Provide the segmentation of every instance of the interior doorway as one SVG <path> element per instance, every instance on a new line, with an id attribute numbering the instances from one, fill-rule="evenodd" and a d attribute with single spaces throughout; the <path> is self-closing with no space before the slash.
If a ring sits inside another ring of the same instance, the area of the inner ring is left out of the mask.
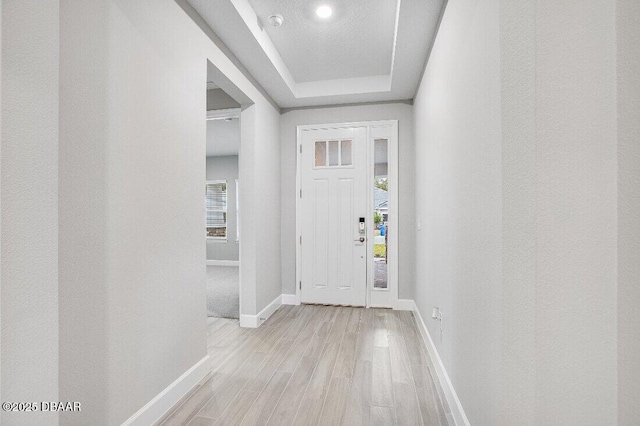
<path id="1" fill-rule="evenodd" d="M 213 81 L 207 81 L 207 132 L 205 200 L 207 283 L 206 293 L 207 301 L 207 314 L 210 319 L 221 318 L 240 319 L 240 212 L 239 193 L 240 189 L 239 170 L 241 134 L 240 117 L 240 105 Z"/>
<path id="2" fill-rule="evenodd" d="M 395 308 L 398 297 L 398 237 L 398 188 L 397 121 L 373 122 L 302 126 L 298 127 L 297 259 L 297 281 L 296 297 L 299 302 L 338 305 L 385 307 Z"/>

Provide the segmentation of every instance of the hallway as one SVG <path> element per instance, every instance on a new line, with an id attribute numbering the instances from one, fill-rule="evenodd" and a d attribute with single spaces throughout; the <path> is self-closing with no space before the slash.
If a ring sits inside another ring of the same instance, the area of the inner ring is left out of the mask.
<path id="1" fill-rule="evenodd" d="M 109 426 L 271 424 L 506 426 L 640 426 L 640 15 L 640 0 L 370 0 L 156 0 L 28 1 L 0 0 L 0 393 L 7 409 L 0 411 L 0 426 Z M 73 411 L 44 410 L 51 401 L 80 408 Z"/>
<path id="2" fill-rule="evenodd" d="M 212 373 L 166 420 L 162 425 L 227 425 L 235 424 L 306 425 L 409 424 L 447 425 L 446 416 L 431 375 L 432 370 L 412 313 L 407 311 L 304 305 L 282 307 L 257 329 L 240 328 L 235 320 L 209 318 L 208 344 Z"/>

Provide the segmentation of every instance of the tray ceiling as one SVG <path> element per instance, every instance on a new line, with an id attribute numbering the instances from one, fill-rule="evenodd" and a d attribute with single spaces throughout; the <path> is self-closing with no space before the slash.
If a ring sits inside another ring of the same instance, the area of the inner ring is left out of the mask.
<path id="1" fill-rule="evenodd" d="M 338 2 L 332 7 L 333 13 L 329 19 L 323 20 L 317 17 L 314 12 L 318 4 L 318 0 L 301 0 L 293 2 L 289 0 L 248 0 L 264 27 L 264 28 L 296 82 L 305 82 L 382 75 L 388 75 L 391 70 L 396 20 L 397 1 L 376 0 L 353 2 Z M 279 28 L 268 24 L 268 17 L 276 12 L 284 17 L 284 23 Z"/>
<path id="2" fill-rule="evenodd" d="M 414 95 L 435 35 L 444 0 L 350 0 L 344 1 L 292 0 L 187 0 L 205 21 L 277 103 L 283 108 L 345 103 L 412 99 Z M 323 3 L 333 8 L 332 17 L 323 20 L 317 17 L 314 10 Z M 280 27 L 269 25 L 268 16 L 279 13 L 285 19 Z"/>

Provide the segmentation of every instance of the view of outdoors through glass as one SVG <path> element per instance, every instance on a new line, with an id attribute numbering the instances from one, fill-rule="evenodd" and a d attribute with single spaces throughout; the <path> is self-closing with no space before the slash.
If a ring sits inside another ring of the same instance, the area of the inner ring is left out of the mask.
<path id="1" fill-rule="evenodd" d="M 383 289 L 388 288 L 387 266 L 388 228 L 389 201 L 388 190 L 388 139 L 376 139 L 374 142 L 374 180 L 373 184 L 374 198 L 374 277 L 374 288 Z"/>

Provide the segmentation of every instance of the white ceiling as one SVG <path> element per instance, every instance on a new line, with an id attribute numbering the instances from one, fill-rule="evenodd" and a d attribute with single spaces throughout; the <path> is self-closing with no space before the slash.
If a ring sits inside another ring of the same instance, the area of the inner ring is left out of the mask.
<path id="1" fill-rule="evenodd" d="M 229 121 L 223 119 L 211 120 L 207 120 L 207 138 L 206 157 L 214 156 L 238 155 L 240 146 L 240 130 L 239 119 L 235 118 Z"/>
<path id="2" fill-rule="evenodd" d="M 375 0 L 348 2 L 332 2 L 333 15 L 325 21 L 317 17 L 314 12 L 318 5 L 318 0 L 248 0 L 264 26 L 267 33 L 292 75 L 296 82 L 304 82 L 361 77 L 366 76 L 389 75 L 391 68 L 395 27 L 396 0 Z M 274 11 L 286 18 L 280 27 L 269 26 L 267 19 Z"/>
<path id="3" fill-rule="evenodd" d="M 283 108 L 345 103 L 412 99 L 417 88 L 445 0 L 303 0 L 187 0 L 277 103 Z M 323 22 L 314 13 L 319 4 L 330 4 L 334 11 L 332 16 Z M 268 15 L 280 13 L 284 18 L 283 25 L 277 28 L 268 25 Z"/>

